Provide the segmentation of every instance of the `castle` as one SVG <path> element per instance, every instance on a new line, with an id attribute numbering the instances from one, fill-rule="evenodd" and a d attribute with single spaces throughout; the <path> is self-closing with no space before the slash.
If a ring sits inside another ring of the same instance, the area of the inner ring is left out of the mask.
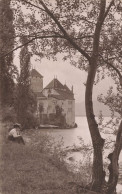
<path id="1" fill-rule="evenodd" d="M 44 89 L 43 86 L 43 77 L 39 72 L 34 69 L 32 69 L 31 74 L 31 88 L 36 95 L 37 101 L 37 111 L 40 116 L 41 121 L 42 123 L 46 123 L 47 119 L 49 121 L 50 119 L 52 125 L 53 124 L 57 124 L 55 119 L 59 117 L 60 122 L 58 121 L 60 125 L 64 126 L 73 127 L 75 126 L 75 102 L 73 90 L 73 85 L 71 90 L 70 90 L 65 83 L 64 85 L 56 78 L 54 78 Z"/>

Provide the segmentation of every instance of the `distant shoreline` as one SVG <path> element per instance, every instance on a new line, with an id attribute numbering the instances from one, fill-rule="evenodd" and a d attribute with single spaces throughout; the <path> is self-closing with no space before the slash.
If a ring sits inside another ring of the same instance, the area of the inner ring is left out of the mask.
<path id="1" fill-rule="evenodd" d="M 75 117 L 86 117 L 86 115 L 75 115 Z M 103 115 L 103 117 L 110 117 L 112 115 Z M 100 115 L 95 115 L 97 117 Z"/>

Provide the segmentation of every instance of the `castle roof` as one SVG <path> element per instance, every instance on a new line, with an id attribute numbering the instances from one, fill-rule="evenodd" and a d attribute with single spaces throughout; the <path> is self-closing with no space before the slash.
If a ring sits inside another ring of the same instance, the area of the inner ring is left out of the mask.
<path id="1" fill-rule="evenodd" d="M 64 87 L 66 91 L 72 93 L 72 92 L 65 83 Z"/>
<path id="2" fill-rule="evenodd" d="M 66 100 L 66 99 L 70 100 L 74 100 L 74 94 L 70 92 L 70 93 L 62 90 L 62 91 L 57 89 L 56 91 L 58 92 L 58 95 L 51 94 L 50 97 L 57 98 L 55 99 L 62 100 Z"/>
<path id="3" fill-rule="evenodd" d="M 64 85 L 60 83 L 60 81 L 55 78 L 44 88 L 47 89 L 52 89 L 52 88 L 59 94 L 55 95 L 57 94 L 50 94 L 50 97 L 53 97 L 60 100 L 64 100 L 69 99 L 70 100 L 74 100 L 74 95 L 72 91 L 65 85 L 67 84 Z"/>
<path id="4" fill-rule="evenodd" d="M 55 89 L 59 88 L 57 89 L 64 89 L 64 86 L 55 78 L 44 88 L 48 89 L 52 89 L 51 88 Z"/>
<path id="5" fill-rule="evenodd" d="M 37 70 L 33 69 L 32 69 L 31 73 L 31 77 L 36 77 L 43 78 L 43 77 Z"/>

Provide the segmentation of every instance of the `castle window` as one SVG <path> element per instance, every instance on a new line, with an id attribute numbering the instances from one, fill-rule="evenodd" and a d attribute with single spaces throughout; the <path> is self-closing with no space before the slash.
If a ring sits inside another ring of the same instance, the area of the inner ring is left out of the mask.
<path id="1" fill-rule="evenodd" d="M 39 105 L 38 109 L 41 114 L 44 110 L 44 106 L 43 103 L 39 103 Z"/>

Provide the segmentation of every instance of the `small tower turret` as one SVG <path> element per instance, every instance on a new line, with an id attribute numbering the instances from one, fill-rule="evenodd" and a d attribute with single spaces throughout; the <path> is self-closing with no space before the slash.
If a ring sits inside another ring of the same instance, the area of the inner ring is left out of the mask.
<path id="1" fill-rule="evenodd" d="M 33 92 L 37 93 L 42 91 L 43 89 L 43 77 L 37 70 L 33 69 L 32 68 L 31 75 L 31 88 L 33 91 Z"/>

